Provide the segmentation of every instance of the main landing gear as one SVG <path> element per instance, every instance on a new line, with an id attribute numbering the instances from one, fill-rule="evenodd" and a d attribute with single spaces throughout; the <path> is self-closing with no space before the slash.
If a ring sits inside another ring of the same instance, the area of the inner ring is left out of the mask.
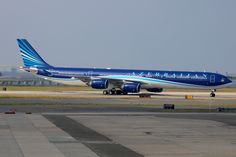
<path id="1" fill-rule="evenodd" d="M 216 93 L 216 89 L 215 89 L 211 91 L 210 96 L 211 97 L 215 97 L 216 96 L 215 91 Z"/>
<path id="2" fill-rule="evenodd" d="M 111 89 L 109 90 L 104 90 L 103 93 L 105 95 L 127 95 L 128 93 L 121 90 Z"/>

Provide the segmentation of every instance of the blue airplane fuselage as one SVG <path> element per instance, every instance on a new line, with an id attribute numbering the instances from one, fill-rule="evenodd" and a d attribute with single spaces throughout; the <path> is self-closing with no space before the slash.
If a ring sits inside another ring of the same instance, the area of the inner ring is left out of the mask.
<path id="1" fill-rule="evenodd" d="M 69 80 L 76 78 L 85 77 L 91 77 L 104 79 L 125 80 L 129 81 L 130 80 L 134 80 L 138 82 L 139 80 L 144 82 L 146 81 L 152 86 L 163 88 L 168 87 L 198 88 L 211 89 L 215 89 L 224 87 L 229 85 L 232 81 L 225 76 L 217 73 L 205 72 L 199 72 L 177 71 L 169 71 L 149 70 L 145 70 L 123 69 L 114 69 L 106 68 L 108 69 L 96 68 L 63 68 L 59 67 L 41 68 L 38 67 L 37 74 L 43 76 L 50 78 Z"/>

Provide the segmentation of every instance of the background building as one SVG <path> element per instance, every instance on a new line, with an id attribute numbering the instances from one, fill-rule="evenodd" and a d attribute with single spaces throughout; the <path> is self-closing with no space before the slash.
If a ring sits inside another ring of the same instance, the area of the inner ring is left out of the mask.
<path id="1" fill-rule="evenodd" d="M 0 85 L 4 86 L 9 85 L 34 85 L 51 86 L 56 86 L 60 85 L 60 84 L 52 82 L 51 81 L 40 78 L 30 73 L 25 72 L 17 69 L 16 67 L 4 66 L 0 66 Z"/>

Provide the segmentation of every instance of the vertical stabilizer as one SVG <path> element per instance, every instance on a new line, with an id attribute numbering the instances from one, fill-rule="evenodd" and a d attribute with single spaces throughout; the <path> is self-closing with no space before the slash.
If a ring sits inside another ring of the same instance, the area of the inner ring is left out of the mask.
<path id="1" fill-rule="evenodd" d="M 52 67 L 44 61 L 36 51 L 29 43 L 26 39 L 17 39 L 17 42 L 19 46 L 21 54 L 23 60 L 24 66 L 29 67 Z"/>

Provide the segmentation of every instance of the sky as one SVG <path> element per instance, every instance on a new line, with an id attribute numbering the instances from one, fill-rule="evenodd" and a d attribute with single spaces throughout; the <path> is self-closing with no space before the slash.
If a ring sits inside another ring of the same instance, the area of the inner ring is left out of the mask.
<path id="1" fill-rule="evenodd" d="M 22 66 L 22 62 L 16 40 L 18 38 L 26 38 L 45 60 L 51 65 L 65 67 L 129 68 L 136 69 L 208 71 L 224 73 L 236 73 L 236 0 L 0 0 L 0 43 L 1 48 L 0 57 L 0 65 L 18 66 Z"/>

